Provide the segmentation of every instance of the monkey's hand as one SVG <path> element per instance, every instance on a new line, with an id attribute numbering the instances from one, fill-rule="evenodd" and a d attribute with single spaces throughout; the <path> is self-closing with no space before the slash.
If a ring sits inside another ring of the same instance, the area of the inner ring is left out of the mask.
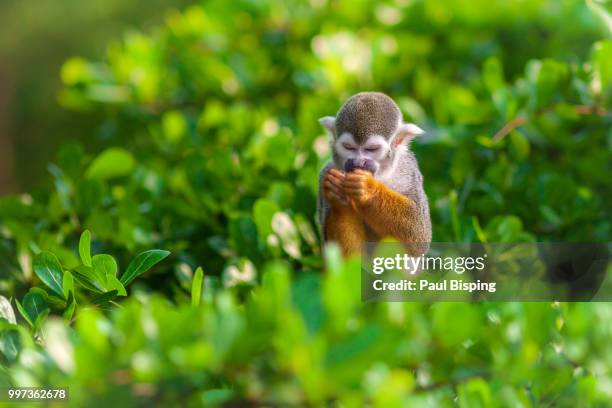
<path id="1" fill-rule="evenodd" d="M 332 167 L 325 176 L 323 183 L 323 192 L 325 197 L 330 204 L 332 208 L 346 207 L 349 203 L 343 189 L 343 185 L 345 178 L 345 173 Z"/>
<path id="2" fill-rule="evenodd" d="M 323 193 L 328 202 L 330 203 L 331 209 L 324 225 L 326 240 L 337 242 L 345 256 L 355 255 L 360 252 L 365 241 L 365 232 L 364 225 L 357 212 L 354 205 L 350 201 L 344 192 L 343 185 L 346 177 L 345 173 L 337 169 L 330 169 L 325 176 L 323 183 Z"/>
<path id="3" fill-rule="evenodd" d="M 381 183 L 374 179 L 374 178 L 370 172 L 359 169 L 346 174 L 343 186 L 344 194 L 353 201 L 357 207 L 366 204 L 374 198 Z"/>
<path id="4" fill-rule="evenodd" d="M 404 243 L 428 243 L 431 239 L 431 231 L 423 221 L 423 216 L 414 200 L 390 188 L 383 183 L 375 179 L 368 171 L 357 170 L 346 175 L 344 186 L 345 194 L 354 204 L 359 215 L 371 229 L 381 237 L 389 236 L 395 238 Z"/>

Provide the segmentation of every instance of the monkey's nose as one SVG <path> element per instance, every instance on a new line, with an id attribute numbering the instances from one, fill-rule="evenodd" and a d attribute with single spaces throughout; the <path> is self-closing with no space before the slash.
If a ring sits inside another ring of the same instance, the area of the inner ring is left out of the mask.
<path id="1" fill-rule="evenodd" d="M 376 167 L 373 161 L 368 159 L 360 158 L 355 159 L 348 159 L 345 163 L 345 171 L 348 172 L 352 171 L 356 169 L 361 169 L 366 170 L 372 173 L 375 173 Z"/>
<path id="2" fill-rule="evenodd" d="M 364 168 L 365 167 L 368 160 L 363 158 L 358 158 L 360 159 L 355 159 L 355 167 L 362 168 Z"/>
<path id="3" fill-rule="evenodd" d="M 351 159 L 347 159 L 344 165 L 344 169 L 346 172 L 350 172 L 352 171 L 356 168 L 355 161 L 354 159 L 350 158 Z"/>
<path id="4" fill-rule="evenodd" d="M 376 166 L 374 161 L 367 159 L 364 162 L 363 166 L 362 168 L 372 173 L 372 174 L 376 173 Z"/>

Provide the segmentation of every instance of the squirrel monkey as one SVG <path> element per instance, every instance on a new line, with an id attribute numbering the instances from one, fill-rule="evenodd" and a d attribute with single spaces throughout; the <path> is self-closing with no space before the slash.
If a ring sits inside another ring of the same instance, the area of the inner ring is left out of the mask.
<path id="1" fill-rule="evenodd" d="M 365 242 L 375 242 L 385 237 L 391 237 L 414 249 L 408 251 L 420 255 L 427 251 L 432 236 L 428 201 L 423 188 L 423 178 L 414 155 L 408 148 L 410 140 L 425 132 L 414 124 L 404 122 L 399 108 L 393 100 L 383 93 L 363 92 L 350 97 L 340 109 L 335 117 L 323 117 L 318 121 L 330 132 L 333 160 L 321 170 L 319 182 L 318 216 L 324 241 L 336 241 L 345 256 L 360 253 Z"/>

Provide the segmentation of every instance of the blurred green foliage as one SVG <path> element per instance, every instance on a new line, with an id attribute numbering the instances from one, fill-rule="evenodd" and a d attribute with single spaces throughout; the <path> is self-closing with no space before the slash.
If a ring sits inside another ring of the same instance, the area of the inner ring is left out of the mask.
<path id="1" fill-rule="evenodd" d="M 0 149 L 7 148 L 5 155 L 13 156 L 12 186 L 2 185 L 2 172 L 7 170 L 0 162 L 0 195 L 6 191 L 23 191 L 43 185 L 42 178 L 46 171 L 47 162 L 52 160 L 61 142 L 78 139 L 94 150 L 104 143 L 104 134 L 96 132 L 96 126 L 104 116 L 94 112 L 76 116 L 62 108 L 56 103 L 57 93 L 63 84 L 57 72 L 63 61 L 73 55 L 92 57 L 102 55 L 108 41 L 118 37 L 127 25 L 144 29 L 163 21 L 163 15 L 169 7 L 181 7 L 192 2 L 188 0 L 148 0 L 144 8 L 142 2 L 135 0 L 39 0 L 28 2 L 17 0 L 2 0 L 0 7 Z"/>
<path id="2" fill-rule="evenodd" d="M 389 407 L 402 406 L 607 406 L 612 390 L 610 307 L 605 304 L 361 304 L 358 261 L 342 262 L 330 247 L 324 276 L 314 215 L 318 172 L 329 157 L 328 141 L 316 119 L 335 112 L 346 97 L 361 90 L 381 90 L 396 98 L 406 117 L 428 130 L 412 147 L 420 162 L 432 208 L 435 241 L 503 242 L 561 240 L 610 241 L 610 178 L 612 138 L 612 46 L 606 2 L 559 1 L 418 1 L 410 2 L 240 1 L 232 3 L 212 0 L 169 15 L 164 24 L 148 33 L 131 31 L 110 46 L 102 62 L 73 57 L 63 65 L 61 103 L 72 110 L 102 113 L 100 128 L 110 145 L 95 155 L 75 144 L 65 145 L 49 168 L 52 178 L 49 188 L 30 194 L 0 198 L 0 289 L 20 303 L 25 324 L 17 323 L 9 300 L 1 301 L 2 381 L 15 384 L 69 386 L 73 406 L 153 404 L 204 406 L 286 406 Z M 134 282 L 129 298 L 113 309 L 114 299 L 126 282 L 116 279 L 97 290 L 112 293 L 100 301 L 83 282 L 65 277 L 89 267 L 91 252 L 113 254 L 99 261 L 99 281 L 112 275 L 136 253 L 153 247 L 171 251 L 173 255 Z M 36 270 L 41 260 L 50 260 L 64 281 L 53 283 Z M 40 325 L 34 310 L 49 309 Z M 63 302 L 48 301 L 53 289 Z"/>

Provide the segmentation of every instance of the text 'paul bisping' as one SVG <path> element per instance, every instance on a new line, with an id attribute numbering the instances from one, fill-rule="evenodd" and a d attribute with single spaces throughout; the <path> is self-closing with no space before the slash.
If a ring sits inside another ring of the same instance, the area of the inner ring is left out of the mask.
<path id="1" fill-rule="evenodd" d="M 436 282 L 431 282 L 426 279 L 420 279 L 417 281 L 404 279 L 396 282 L 388 282 L 378 279 L 373 282 L 373 288 L 377 291 L 450 291 L 462 291 L 466 292 L 485 291 L 492 293 L 496 291 L 496 282 L 483 282 L 479 280 L 475 282 L 468 282 L 458 279 L 453 279 Z"/>

